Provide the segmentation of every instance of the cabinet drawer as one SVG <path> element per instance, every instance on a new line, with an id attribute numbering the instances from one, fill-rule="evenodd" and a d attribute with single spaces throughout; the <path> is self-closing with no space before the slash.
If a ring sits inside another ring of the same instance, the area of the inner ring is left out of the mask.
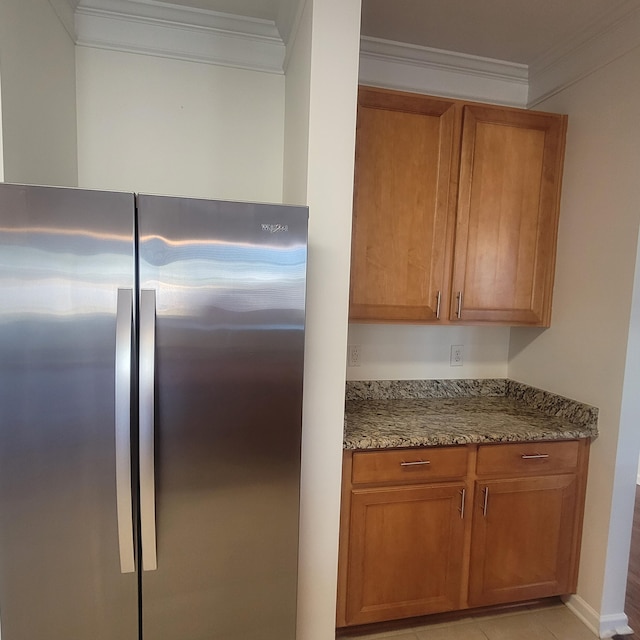
<path id="1" fill-rule="evenodd" d="M 478 450 L 477 467 L 478 476 L 495 474 L 506 475 L 551 474 L 551 473 L 575 471 L 578 465 L 579 449 L 579 442 L 575 440 L 555 442 L 528 442 L 509 444 L 481 445 Z"/>
<path id="2" fill-rule="evenodd" d="M 466 477 L 468 452 L 466 446 L 454 446 L 456 447 L 398 449 L 382 451 L 359 452 L 353 453 L 352 484 L 381 483 L 419 483 L 445 479 Z"/>

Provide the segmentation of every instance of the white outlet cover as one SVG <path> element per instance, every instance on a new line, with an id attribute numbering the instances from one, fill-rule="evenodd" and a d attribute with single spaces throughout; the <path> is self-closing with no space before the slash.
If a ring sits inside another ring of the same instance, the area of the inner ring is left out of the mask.
<path id="1" fill-rule="evenodd" d="M 462 366 L 464 358 L 463 359 L 464 349 L 464 345 L 451 345 L 450 358 L 450 366 Z"/>

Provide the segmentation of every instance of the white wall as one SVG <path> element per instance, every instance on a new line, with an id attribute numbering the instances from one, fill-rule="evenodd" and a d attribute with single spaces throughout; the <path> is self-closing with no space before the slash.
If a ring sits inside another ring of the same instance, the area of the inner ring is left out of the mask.
<path id="1" fill-rule="evenodd" d="M 306 0 L 300 0 L 299 9 L 299 20 L 287 48 L 287 63 L 285 83 L 285 120 L 283 176 L 283 202 L 290 204 L 307 205 L 309 136 L 309 114 L 311 83 L 311 54 L 312 8 L 311 3 Z"/>
<path id="2" fill-rule="evenodd" d="M 638 415 L 631 410 L 621 419 L 625 363 L 627 356 L 632 295 L 640 213 L 640 128 L 636 125 L 640 106 L 640 84 L 632 81 L 640 64 L 640 50 L 636 49 L 538 106 L 542 109 L 570 114 L 559 232 L 552 328 L 544 332 L 531 329 L 511 329 L 509 377 L 600 407 L 599 437 L 592 445 L 577 603 L 588 614 L 598 612 L 606 623 L 623 622 L 625 580 L 640 435 L 637 428 Z M 640 384 L 640 375 L 630 367 L 626 382 L 636 395 Z"/>
<path id="3" fill-rule="evenodd" d="M 347 366 L 347 379 L 352 380 L 418 379 L 503 378 L 507 377 L 507 367 L 510 327 L 428 326 L 410 325 L 358 324 L 349 324 L 348 344 L 358 346 L 360 366 Z M 463 365 L 451 367 L 450 362 L 451 345 L 463 345 Z"/>
<path id="4" fill-rule="evenodd" d="M 284 128 L 284 76 L 280 75 L 78 46 L 77 68 L 79 185 L 86 188 L 110 189 L 238 200 L 282 202 Z"/>
<path id="5" fill-rule="evenodd" d="M 75 45 L 49 2 L 42 0 L 1 0 L 0 5 L 0 81 L 2 85 L 2 141 L 4 180 L 14 182 L 74 186 L 77 182 L 75 84 Z"/>
<path id="6" fill-rule="evenodd" d="M 297 640 L 327 640 L 334 637 L 344 401 L 345 364 L 353 177 L 353 169 L 360 18 L 360 1 L 307 0 L 287 72 L 287 141 L 285 159 L 285 199 L 298 201 L 306 195 L 310 213 L 302 468 Z"/>

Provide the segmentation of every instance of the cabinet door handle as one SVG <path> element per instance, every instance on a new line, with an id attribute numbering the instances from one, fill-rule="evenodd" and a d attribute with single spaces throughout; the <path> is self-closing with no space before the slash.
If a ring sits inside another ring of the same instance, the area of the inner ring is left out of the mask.
<path id="1" fill-rule="evenodd" d="M 464 520 L 465 503 L 466 489 L 464 488 L 459 492 L 461 496 L 461 505 L 459 509 L 460 513 L 460 518 Z"/>
<path id="2" fill-rule="evenodd" d="M 418 461 L 404 462 L 404 461 L 400 463 L 400 466 L 410 466 L 429 465 L 431 461 L 426 461 L 420 460 Z"/>
<path id="3" fill-rule="evenodd" d="M 440 319 L 441 298 L 441 291 L 438 291 L 437 294 L 436 313 L 436 319 Z"/>
<path id="4" fill-rule="evenodd" d="M 488 496 L 489 494 L 488 487 L 485 487 L 483 490 L 484 497 L 482 509 L 483 511 L 483 516 L 485 516 L 485 518 L 487 514 L 488 500 Z"/>
<path id="5" fill-rule="evenodd" d="M 463 295 L 461 290 L 457 294 L 457 304 L 456 317 L 461 320 L 462 306 L 462 299 Z"/>
<path id="6" fill-rule="evenodd" d="M 534 459 L 542 459 L 549 458 L 549 454 L 523 454 L 522 456 L 521 454 L 521 459 L 525 460 Z"/>

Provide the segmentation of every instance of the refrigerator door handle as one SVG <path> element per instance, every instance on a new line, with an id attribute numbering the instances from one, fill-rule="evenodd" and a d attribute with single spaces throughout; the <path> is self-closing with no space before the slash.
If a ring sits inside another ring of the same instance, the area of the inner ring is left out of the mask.
<path id="1" fill-rule="evenodd" d="M 155 429 L 154 421 L 155 375 L 155 339 L 156 295 L 155 290 L 142 290 L 140 302 L 140 351 L 139 374 L 139 416 L 140 488 L 140 508 L 142 563 L 143 571 L 157 570 L 155 504 L 154 433 Z"/>
<path id="2" fill-rule="evenodd" d="M 134 539 L 132 505 L 131 462 L 131 378 L 132 356 L 133 298 L 133 291 L 129 289 L 117 289 L 115 371 L 115 446 L 116 498 L 117 522 L 121 573 L 131 573 L 135 571 Z"/>

